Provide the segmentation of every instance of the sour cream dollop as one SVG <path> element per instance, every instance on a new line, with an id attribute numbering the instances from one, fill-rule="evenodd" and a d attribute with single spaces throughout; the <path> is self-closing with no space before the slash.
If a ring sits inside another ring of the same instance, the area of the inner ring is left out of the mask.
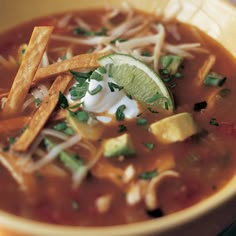
<path id="1" fill-rule="evenodd" d="M 104 123 L 110 123 L 114 118 L 117 110 L 122 104 L 126 107 L 123 112 L 126 118 L 131 119 L 136 117 L 140 113 L 139 108 L 137 101 L 128 97 L 123 90 L 115 89 L 112 92 L 109 86 L 109 83 L 113 83 L 116 84 L 116 82 L 106 74 L 103 76 L 103 80 L 99 81 L 92 79 L 90 80 L 88 90 L 85 95 L 81 100 L 83 103 L 83 109 L 86 111 L 95 113 L 97 115 L 97 119 Z M 92 91 L 98 87 L 101 87 L 101 90 L 95 94 L 92 94 L 88 91 Z M 68 100 L 71 101 L 71 98 L 67 96 Z"/>

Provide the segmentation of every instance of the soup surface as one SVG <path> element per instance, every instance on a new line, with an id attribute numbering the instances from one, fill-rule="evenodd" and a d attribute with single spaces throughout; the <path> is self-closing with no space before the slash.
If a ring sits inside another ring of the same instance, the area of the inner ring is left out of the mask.
<path id="1" fill-rule="evenodd" d="M 0 208 L 10 213 L 43 222 L 54 224 L 90 226 L 105 226 L 131 223 L 161 217 L 186 208 L 219 191 L 235 173 L 236 155 L 234 149 L 236 133 L 236 108 L 234 104 L 236 85 L 236 64 L 234 59 L 221 47 L 196 29 L 174 21 L 164 23 L 156 17 L 137 12 L 128 6 L 124 6 L 119 9 L 107 9 L 67 13 L 33 20 L 2 34 L 0 38 L 0 96 L 1 100 L 0 121 L 0 186 Z M 30 38 L 35 26 L 53 26 L 46 49 L 40 48 L 42 55 L 40 65 L 36 66 L 24 99 L 20 102 L 22 95 L 16 94 L 16 88 L 24 87 L 23 79 L 14 89 L 13 82 L 17 77 L 30 77 L 28 69 L 23 68 L 26 62 L 30 69 L 34 63 L 28 57 L 38 50 L 30 46 L 41 38 L 41 34 L 31 43 Z M 157 86 L 157 92 L 147 99 L 141 97 Z M 78 66 L 73 66 L 73 58 L 80 54 L 85 55 L 82 59 L 77 59 Z M 149 84 L 150 75 L 153 71 L 158 82 Z M 20 103 L 11 110 L 11 99 Z M 66 65 L 58 74 L 50 72 L 58 69 Z M 53 99 L 55 104 L 52 110 L 50 104 Z M 107 58 L 111 58 L 111 63 L 104 62 Z M 98 61 L 92 59 L 93 54 L 97 56 Z M 41 74 L 41 80 L 34 79 Z M 38 130 L 33 138 L 32 132 Z"/>

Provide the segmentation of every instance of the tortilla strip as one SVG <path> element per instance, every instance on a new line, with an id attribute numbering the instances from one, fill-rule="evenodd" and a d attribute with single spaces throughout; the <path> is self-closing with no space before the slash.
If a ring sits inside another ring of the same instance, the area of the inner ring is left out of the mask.
<path id="1" fill-rule="evenodd" d="M 20 167 L 16 165 L 16 160 L 20 157 L 13 156 L 15 155 L 8 153 L 10 152 L 1 152 L 0 150 L 0 162 L 10 173 L 13 178 L 19 185 L 21 189 L 21 190 L 26 191 L 31 190 L 29 189 L 33 190 L 34 182 L 33 178 L 29 174 L 23 173 L 23 172 Z"/>
<path id="2" fill-rule="evenodd" d="M 48 94 L 44 99 L 42 103 L 34 114 L 28 125 L 28 127 L 15 143 L 14 142 L 13 149 L 14 151 L 23 152 L 27 150 L 47 121 L 55 108 L 58 102 L 58 95 L 60 91 L 63 93 L 69 84 L 73 76 L 69 75 L 61 75 L 56 78 L 56 79 L 49 90 Z"/>
<path id="3" fill-rule="evenodd" d="M 48 43 L 51 34 L 54 27 L 35 27 L 32 34 L 26 51 L 21 64 L 9 93 L 7 101 L 4 107 L 3 111 L 5 115 L 12 114 L 16 113 L 21 110 L 22 106 L 27 95 L 31 85 L 34 77 L 41 61 L 42 57 Z"/>
<path id="4" fill-rule="evenodd" d="M 217 58 L 213 55 L 210 55 L 206 61 L 204 62 L 202 66 L 199 70 L 197 76 L 198 80 L 197 78 L 197 83 L 199 86 L 203 85 L 203 82 L 205 78 L 208 74 L 212 68 L 215 63 L 216 59 Z"/>
<path id="5" fill-rule="evenodd" d="M 0 133 L 8 132 L 10 131 L 22 129 L 28 122 L 31 118 L 30 116 L 19 116 L 21 117 L 12 118 L 5 120 L 0 121 Z"/>
<path id="6" fill-rule="evenodd" d="M 43 68 L 39 68 L 31 85 L 31 87 L 38 83 L 43 82 L 49 78 L 53 76 L 55 76 L 65 72 L 68 72 L 70 70 L 76 70 L 81 71 L 86 70 L 93 69 L 99 66 L 97 59 L 103 56 L 109 54 L 107 53 L 95 53 L 93 54 L 81 54 L 66 60 L 59 62 L 57 62 L 48 66 Z M 8 92 L 4 92 L 4 94 L 0 94 L 0 98 L 8 96 Z"/>
<path id="7" fill-rule="evenodd" d="M 40 68 L 37 72 L 33 82 L 36 83 L 43 81 L 46 78 L 58 75 L 62 73 L 66 72 L 70 70 L 84 70 L 93 69 L 99 66 L 97 59 L 103 56 L 109 54 L 107 53 L 93 53 L 89 54 L 81 54 L 60 62 L 57 62 L 46 67 Z"/>
<path id="8" fill-rule="evenodd" d="M 10 131 L 19 130 L 21 129 L 28 124 L 28 122 L 33 118 L 30 116 L 19 116 L 21 117 L 12 118 L 5 120 L 0 121 L 0 133 L 8 132 Z M 58 121 L 62 120 L 66 118 L 66 114 L 65 110 L 60 109 L 54 114 L 52 114 L 52 116 L 50 118 L 51 121 Z"/>
<path id="9" fill-rule="evenodd" d="M 67 115 L 66 110 L 62 109 L 59 110 L 53 114 L 52 115 L 50 118 L 51 121 L 59 121 L 65 119 L 66 119 L 66 113 Z"/>

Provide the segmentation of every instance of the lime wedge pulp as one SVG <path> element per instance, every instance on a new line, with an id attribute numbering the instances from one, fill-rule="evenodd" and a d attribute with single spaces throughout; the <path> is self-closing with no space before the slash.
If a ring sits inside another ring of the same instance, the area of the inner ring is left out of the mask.
<path id="1" fill-rule="evenodd" d="M 172 95 L 164 83 L 158 75 L 149 67 L 141 61 L 129 55 L 125 54 L 114 53 L 109 55 L 104 56 L 98 59 L 98 63 L 102 66 L 106 66 L 108 69 L 108 74 L 118 85 L 123 87 L 124 91 L 133 98 L 142 103 L 148 105 L 164 108 L 168 110 L 174 110 L 174 104 Z"/>

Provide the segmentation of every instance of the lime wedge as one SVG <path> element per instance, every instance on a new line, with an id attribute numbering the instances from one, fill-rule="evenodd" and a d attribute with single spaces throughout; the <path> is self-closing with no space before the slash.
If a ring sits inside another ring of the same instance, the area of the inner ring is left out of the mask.
<path id="1" fill-rule="evenodd" d="M 160 107 L 169 110 L 174 110 L 174 103 L 172 95 L 166 86 L 158 75 L 149 67 L 141 61 L 129 55 L 123 54 L 115 53 L 108 55 L 104 56 L 98 59 L 98 63 L 102 66 L 106 67 L 108 71 L 108 75 L 120 86 L 122 86 L 125 92 L 133 98 L 142 103 L 160 108 Z"/>

